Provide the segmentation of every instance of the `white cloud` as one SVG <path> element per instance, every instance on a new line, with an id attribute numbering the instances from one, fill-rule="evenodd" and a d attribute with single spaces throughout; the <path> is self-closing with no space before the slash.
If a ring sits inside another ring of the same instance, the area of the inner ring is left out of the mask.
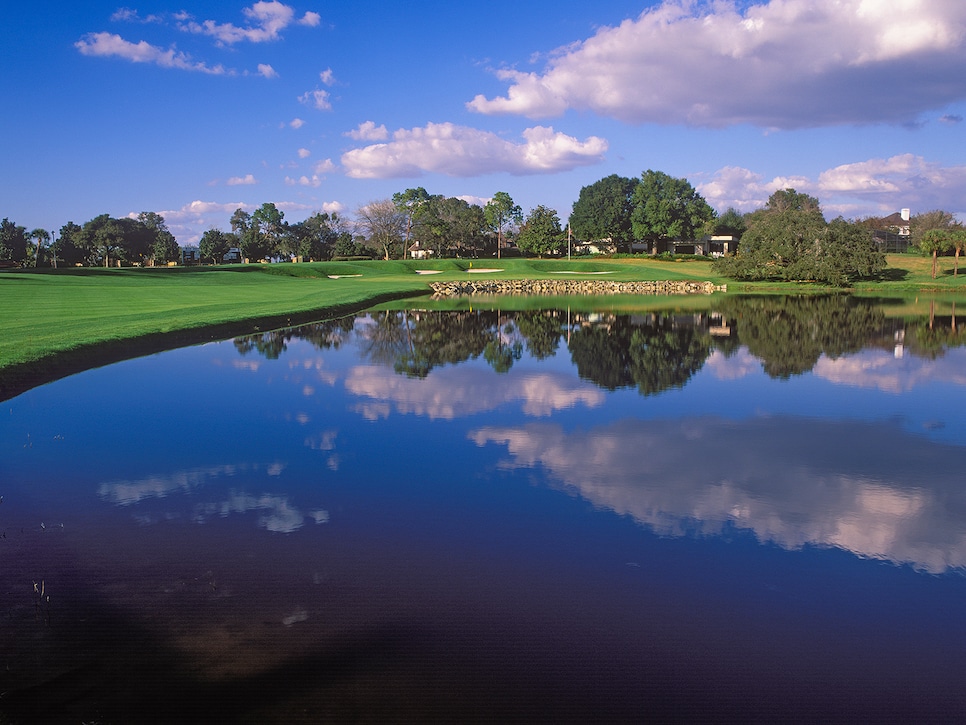
<path id="1" fill-rule="evenodd" d="M 271 65 L 267 64 L 258 64 L 257 68 L 258 74 L 270 79 L 278 77 L 278 74 Z"/>
<path id="2" fill-rule="evenodd" d="M 324 90 L 317 89 L 305 93 L 298 97 L 299 102 L 312 106 L 318 110 L 325 111 L 333 109 L 329 100 L 329 92 Z"/>
<path id="3" fill-rule="evenodd" d="M 298 22 L 301 25 L 312 27 L 317 27 L 321 21 L 321 15 L 315 12 L 309 11 L 308 10 Z"/>
<path id="4" fill-rule="evenodd" d="M 221 44 L 229 45 L 242 41 L 257 43 L 278 40 L 281 32 L 293 22 L 294 9 L 275 0 L 257 2 L 242 11 L 251 24 L 245 27 L 239 27 L 229 23 L 221 23 L 211 20 L 206 20 L 200 23 L 187 19 L 179 26 L 182 30 L 215 38 Z"/>
<path id="5" fill-rule="evenodd" d="M 257 182 L 253 174 L 248 174 L 243 177 L 230 177 L 226 183 L 228 186 L 249 185 L 255 185 Z"/>
<path id="6" fill-rule="evenodd" d="M 966 3 L 913 0 L 874 2 L 867 0 L 776 0 L 752 4 L 723 0 L 701 4 L 688 0 L 668 0 L 615 27 L 601 27 L 592 37 L 556 51 L 542 73 L 501 68 L 495 75 L 510 84 L 506 95 L 489 99 L 480 94 L 466 105 L 476 112 L 520 114 L 532 118 L 558 116 L 570 109 L 591 111 L 631 123 L 662 123 L 714 127 L 748 123 L 764 127 L 791 128 L 853 123 L 914 121 L 918 114 L 966 97 Z"/>
<path id="7" fill-rule="evenodd" d="M 818 189 L 823 196 L 842 195 L 876 202 L 880 207 L 889 209 L 908 208 L 924 211 L 939 208 L 958 213 L 966 212 L 966 166 L 944 166 L 912 154 L 903 154 L 884 159 L 873 159 L 856 163 L 842 165 L 822 172 L 818 179 Z"/>
<path id="8" fill-rule="evenodd" d="M 140 16 L 137 10 L 125 7 L 120 8 L 111 15 L 110 20 L 113 22 L 127 22 L 147 24 L 152 23 L 158 23 L 163 21 L 163 17 L 156 15 L 150 15 L 143 17 Z"/>
<path id="9" fill-rule="evenodd" d="M 294 118 L 288 125 L 292 128 L 297 130 L 304 126 L 305 122 L 304 120 L 299 118 Z"/>
<path id="10" fill-rule="evenodd" d="M 447 123 L 430 123 L 424 128 L 402 129 L 395 132 L 391 142 L 371 145 L 345 153 L 341 160 L 348 176 L 356 178 L 393 178 L 418 176 L 426 172 L 466 177 L 502 172 L 520 175 L 557 172 L 599 163 L 607 149 L 607 141 L 592 135 L 583 141 L 540 125 L 523 131 L 524 143 L 508 141 L 493 133 Z"/>
<path id="11" fill-rule="evenodd" d="M 800 176 L 775 177 L 767 180 L 763 175 L 742 167 L 725 167 L 714 173 L 710 180 L 696 184 L 696 188 L 718 211 L 732 206 L 744 212 L 761 207 L 775 190 L 789 188 L 816 196 L 820 201 L 827 217 L 838 215 L 861 216 L 892 212 L 909 207 L 914 213 L 936 209 L 942 209 L 966 217 L 966 166 L 945 166 L 912 154 L 902 154 L 885 159 L 873 159 L 841 165 L 821 172 L 816 179 Z"/>
<path id="12" fill-rule="evenodd" d="M 334 74 L 331 68 L 328 68 L 320 73 L 320 79 L 324 84 L 328 86 L 332 86 L 335 82 Z"/>
<path id="13" fill-rule="evenodd" d="M 317 174 L 326 174 L 335 171 L 336 165 L 328 158 L 317 163 L 314 168 L 314 172 Z"/>
<path id="14" fill-rule="evenodd" d="M 385 125 L 376 126 L 373 121 L 366 121 L 360 124 L 358 128 L 345 133 L 344 135 L 355 140 L 379 141 L 388 139 L 388 132 Z"/>
<path id="15" fill-rule="evenodd" d="M 299 148 L 297 153 L 298 153 L 299 158 L 303 159 L 307 158 L 311 155 L 311 151 L 306 148 Z"/>
<path id="16" fill-rule="evenodd" d="M 285 183 L 290 186 L 297 185 L 311 187 L 317 187 L 321 185 L 321 178 L 317 175 L 313 175 L 311 178 L 304 175 L 297 179 L 286 176 L 285 179 Z"/>
<path id="17" fill-rule="evenodd" d="M 228 73 L 221 65 L 211 67 L 202 62 L 195 62 L 186 54 L 171 48 L 166 50 L 142 41 L 135 43 L 125 40 L 118 35 L 105 32 L 89 34 L 74 44 L 82 55 L 101 57 L 119 57 L 135 63 L 147 63 L 163 67 L 221 75 Z"/>

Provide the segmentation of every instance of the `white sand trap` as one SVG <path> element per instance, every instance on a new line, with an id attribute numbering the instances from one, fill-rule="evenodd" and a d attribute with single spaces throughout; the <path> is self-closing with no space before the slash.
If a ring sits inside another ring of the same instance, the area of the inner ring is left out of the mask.
<path id="1" fill-rule="evenodd" d="M 424 275 L 440 274 L 443 271 L 439 270 L 415 270 L 417 274 Z"/>
<path id="2" fill-rule="evenodd" d="M 613 271 L 554 271 L 550 273 L 555 274 L 564 274 L 587 275 L 601 275 L 612 274 L 615 272 Z"/>
<path id="3" fill-rule="evenodd" d="M 469 273 L 492 273 L 505 271 L 503 269 L 489 268 L 471 268 L 465 271 Z"/>
<path id="4" fill-rule="evenodd" d="M 349 275 L 327 275 L 331 279 L 352 278 L 364 276 L 361 274 L 353 274 Z"/>

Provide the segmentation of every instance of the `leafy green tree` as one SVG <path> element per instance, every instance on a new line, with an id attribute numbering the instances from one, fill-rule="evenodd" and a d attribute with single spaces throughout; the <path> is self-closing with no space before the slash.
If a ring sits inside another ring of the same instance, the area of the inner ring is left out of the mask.
<path id="1" fill-rule="evenodd" d="M 439 195 L 431 197 L 421 209 L 414 232 L 418 239 L 434 250 L 438 257 L 442 257 L 455 251 L 473 256 L 482 245 L 487 225 L 482 207 L 470 204 L 462 199 Z"/>
<path id="2" fill-rule="evenodd" d="M 342 232 L 337 239 L 334 248 L 334 256 L 341 257 L 345 257 L 358 256 L 357 251 L 357 246 L 351 233 L 347 232 Z"/>
<path id="3" fill-rule="evenodd" d="M 738 279 L 760 280 L 815 281 L 842 286 L 848 285 L 858 279 L 873 277 L 886 267 L 885 256 L 875 248 L 869 230 L 840 218 L 827 225 L 816 198 L 787 189 L 774 192 L 765 207 L 748 216 L 749 230 L 742 236 L 736 256 L 717 259 L 712 268 L 719 273 Z"/>
<path id="4" fill-rule="evenodd" d="M 559 218 L 555 210 L 539 205 L 530 212 L 521 227 L 517 239 L 518 246 L 524 253 L 542 256 L 559 252 L 565 241 Z"/>
<path id="5" fill-rule="evenodd" d="M 112 260 L 116 261 L 120 258 L 124 240 L 124 229 L 120 221 L 107 214 L 101 214 L 84 224 L 80 235 L 83 246 L 89 250 L 89 264 L 101 264 L 107 268 L 111 265 Z"/>
<path id="6" fill-rule="evenodd" d="M 199 242 L 199 252 L 203 260 L 207 261 L 211 264 L 218 264 L 223 263 L 224 257 L 232 246 L 234 246 L 237 239 L 232 233 L 227 233 L 217 229 L 208 229 L 203 234 Z"/>
<path id="7" fill-rule="evenodd" d="M 677 239 L 692 239 L 709 229 L 715 217 L 715 212 L 685 178 L 673 178 L 664 172 L 648 170 L 642 174 L 641 182 L 636 187 L 633 194 L 634 208 L 632 215 L 633 234 L 637 238 L 648 242 L 655 253 L 660 242 Z"/>
<path id="8" fill-rule="evenodd" d="M 585 241 L 597 241 L 609 239 L 618 252 L 630 252 L 634 236 L 632 217 L 634 206 L 634 192 L 640 181 L 635 178 L 625 178 L 615 174 L 606 177 L 592 184 L 581 188 L 578 199 L 573 205 L 569 221 L 572 232 L 579 239 Z"/>
<path id="9" fill-rule="evenodd" d="M 5 217 L 0 224 L 0 260 L 12 262 L 23 263 L 26 258 L 28 242 L 26 228 L 15 224 Z"/>
<path id="10" fill-rule="evenodd" d="M 497 257 L 501 258 L 505 232 L 513 223 L 520 224 L 522 220 L 522 210 L 519 205 L 515 204 L 511 196 L 507 192 L 497 191 L 489 202 L 485 205 L 484 210 L 485 219 L 489 228 L 497 233 Z"/>
<path id="11" fill-rule="evenodd" d="M 954 215 L 943 210 L 936 209 L 916 214 L 911 217 L 910 222 L 910 229 L 911 243 L 921 249 L 920 241 L 925 233 L 932 229 L 943 230 L 950 230 L 957 224 Z"/>
<path id="12" fill-rule="evenodd" d="M 950 230 L 941 228 L 933 228 L 925 231 L 920 237 L 918 243 L 919 248 L 925 253 L 931 253 L 932 259 L 932 278 L 935 279 L 937 275 L 937 257 L 939 252 L 944 252 L 953 247 L 952 234 Z"/>
<path id="13" fill-rule="evenodd" d="M 33 250 L 34 267 L 40 266 L 44 261 L 44 253 L 45 249 L 50 243 L 50 234 L 47 230 L 40 228 L 36 228 L 30 232 L 29 238 L 36 241 L 36 245 Z"/>
<path id="14" fill-rule="evenodd" d="M 715 219 L 713 231 L 715 235 L 731 235 L 739 239 L 747 229 L 747 225 L 744 215 L 740 213 L 737 209 L 731 207 Z"/>
<path id="15" fill-rule="evenodd" d="M 405 244 L 409 246 L 411 239 L 414 223 L 431 198 L 425 188 L 417 187 L 393 194 L 392 201 L 401 214 L 405 216 L 406 223 Z"/>
<path id="16" fill-rule="evenodd" d="M 166 264 L 170 262 L 176 262 L 180 260 L 181 249 L 172 233 L 169 231 L 165 230 L 157 233 L 153 244 L 151 253 L 156 264 Z"/>
<path id="17" fill-rule="evenodd" d="M 966 228 L 961 225 L 957 225 L 951 232 L 951 245 L 955 251 L 954 270 L 954 276 L 958 276 L 958 270 L 960 254 L 966 246 Z"/>
<path id="18" fill-rule="evenodd" d="M 85 263 L 89 256 L 89 251 L 83 245 L 81 236 L 82 228 L 70 220 L 62 226 L 51 246 L 52 263 L 56 267 L 59 260 L 68 266 L 72 266 Z"/>

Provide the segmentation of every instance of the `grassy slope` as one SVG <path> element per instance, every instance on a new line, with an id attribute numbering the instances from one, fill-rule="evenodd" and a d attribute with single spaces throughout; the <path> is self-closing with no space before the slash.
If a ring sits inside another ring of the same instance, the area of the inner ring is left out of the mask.
<path id="1" fill-rule="evenodd" d="M 259 265 L 182 269 L 85 269 L 0 272 L 0 368 L 27 363 L 58 352 L 175 331 L 196 329 L 237 322 L 283 324 L 288 316 L 313 313 L 321 317 L 377 300 L 424 293 L 431 281 L 483 277 L 509 279 L 529 277 L 564 278 L 567 272 L 608 272 L 593 278 L 620 280 L 657 280 L 696 279 L 728 283 L 730 291 L 789 291 L 816 290 L 815 285 L 779 284 L 738 284 L 713 275 L 707 261 L 668 262 L 643 258 L 587 261 L 506 259 L 502 260 L 457 260 Z M 900 255 L 889 256 L 889 269 L 880 282 L 858 284 L 856 290 L 868 294 L 910 295 L 927 289 L 932 293 L 955 295 L 966 290 L 966 275 L 951 277 L 952 258 L 942 259 L 939 279 L 931 280 L 931 259 Z M 479 274 L 471 272 L 470 267 L 501 270 Z M 418 270 L 438 270 L 438 275 L 419 275 Z M 327 275 L 343 275 L 333 280 Z"/>

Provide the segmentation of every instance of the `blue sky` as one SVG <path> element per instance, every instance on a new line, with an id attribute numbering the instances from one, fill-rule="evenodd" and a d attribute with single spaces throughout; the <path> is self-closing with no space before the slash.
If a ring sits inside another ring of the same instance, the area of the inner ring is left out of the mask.
<path id="1" fill-rule="evenodd" d="M 413 186 L 479 203 L 505 190 L 526 210 L 544 203 L 566 219 L 581 187 L 610 174 L 634 176 L 649 168 L 688 179 L 716 209 L 753 210 L 777 188 L 792 187 L 819 197 L 827 217 L 887 214 L 908 206 L 914 213 L 941 208 L 966 218 L 966 4 L 957 0 L 773 0 L 766 2 L 531 1 L 384 3 L 151 1 L 128 6 L 96 1 L 8 4 L 0 53 L 0 84 L 6 102 L 0 116 L 0 214 L 28 228 L 58 229 L 69 220 L 80 224 L 96 216 L 160 212 L 181 244 L 194 243 L 207 227 L 227 228 L 232 211 L 273 202 L 294 222 L 321 210 L 351 215 L 360 206 Z"/>

